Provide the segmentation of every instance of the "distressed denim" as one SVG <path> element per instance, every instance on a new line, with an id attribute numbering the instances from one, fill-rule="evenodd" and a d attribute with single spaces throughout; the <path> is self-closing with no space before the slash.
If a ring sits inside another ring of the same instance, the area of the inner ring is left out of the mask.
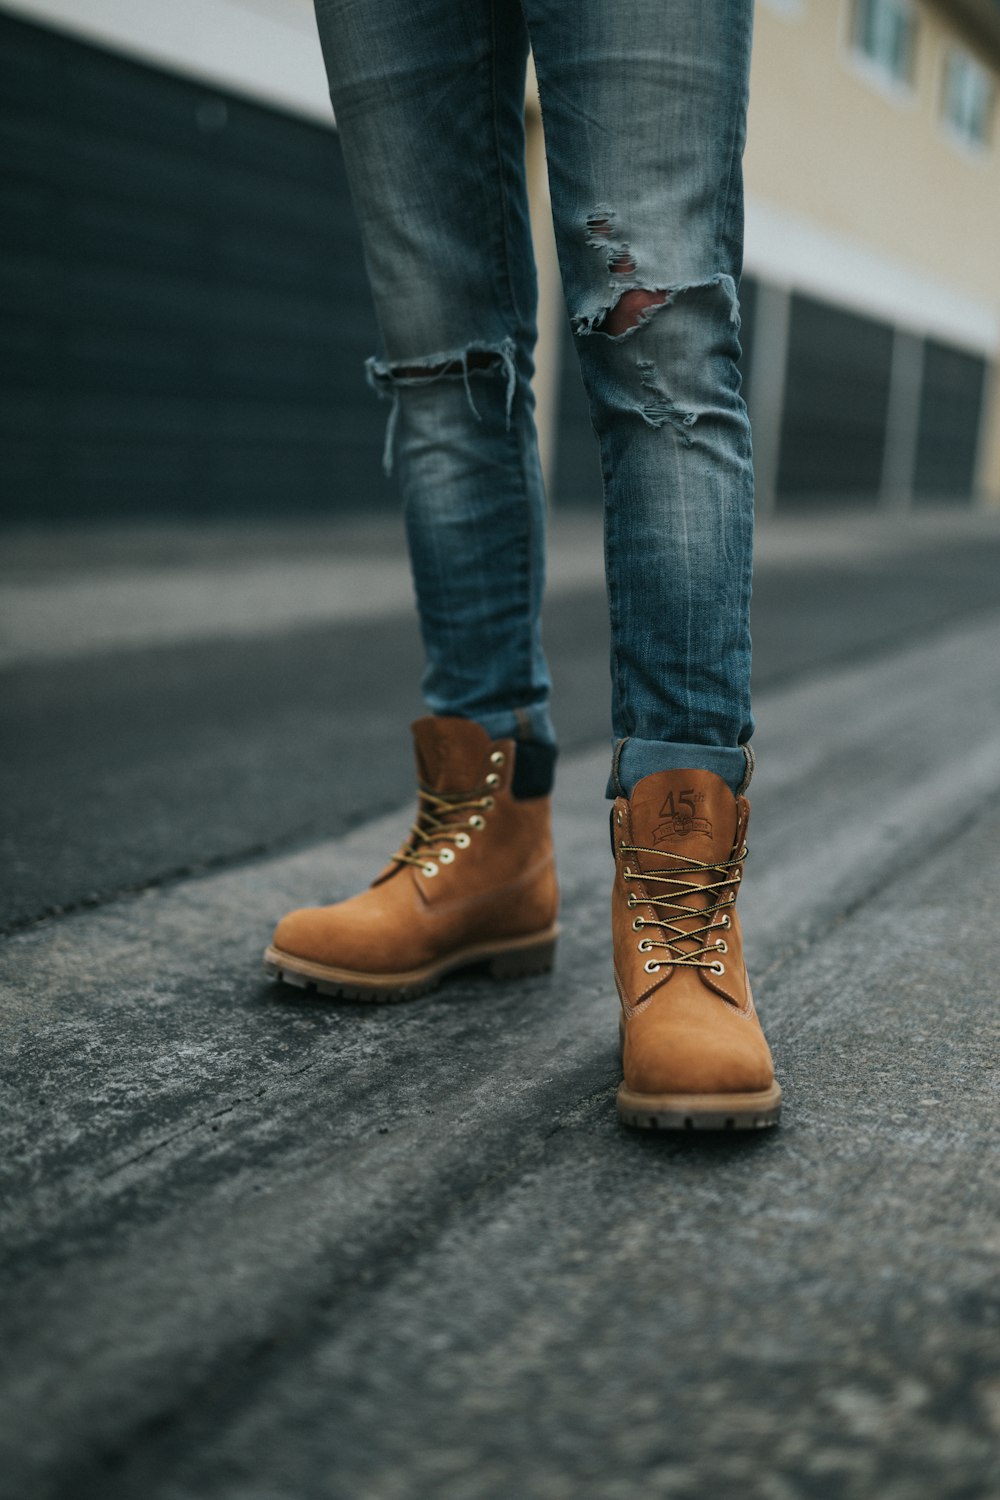
<path id="1" fill-rule="evenodd" d="M 320 36 L 382 342 L 367 368 L 369 382 L 389 403 L 384 463 L 398 473 L 427 663 L 422 689 L 431 712 L 475 718 L 492 734 L 554 742 L 539 616 L 544 580 L 546 515 L 531 390 L 537 291 L 525 183 L 523 106 L 528 43 L 534 53 L 544 124 L 552 209 L 565 298 L 601 457 L 611 635 L 611 726 L 616 755 L 608 793 L 625 792 L 650 771 L 693 767 L 716 771 L 736 790 L 746 779 L 753 722 L 749 694 L 753 477 L 750 427 L 738 372 L 743 231 L 742 170 L 753 18 L 750 0 L 315 0 Z M 632 288 L 661 294 L 622 331 L 606 329 L 608 314 Z"/>

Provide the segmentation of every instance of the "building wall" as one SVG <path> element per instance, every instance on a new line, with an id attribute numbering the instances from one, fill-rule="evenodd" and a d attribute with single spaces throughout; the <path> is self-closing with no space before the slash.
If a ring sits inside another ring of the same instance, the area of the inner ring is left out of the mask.
<path id="1" fill-rule="evenodd" d="M 772 317 L 784 316 L 789 339 L 757 369 L 757 389 L 785 379 L 791 399 L 754 412 L 755 444 L 768 457 L 757 477 L 763 502 L 794 503 L 841 492 L 895 506 L 920 498 L 1000 501 L 1000 403 L 996 367 L 1000 346 L 1000 283 L 995 270 L 1000 231 L 1000 146 L 996 118 L 989 148 L 975 149 L 958 140 L 941 118 L 943 67 L 948 46 L 958 42 L 998 78 L 1000 58 L 958 24 L 949 5 L 919 3 L 915 78 L 911 90 L 882 82 L 849 47 L 852 0 L 758 0 L 745 171 L 747 191 L 747 271 L 768 289 Z M 852 454 L 825 477 L 823 453 L 833 456 L 847 444 Z"/>
<path id="2" fill-rule="evenodd" d="M 379 467 L 386 408 L 365 386 L 361 364 L 378 342 L 336 134 L 324 125 L 0 13 L 0 516 L 10 522 L 327 511 L 389 501 L 392 492 Z"/>
<path id="3" fill-rule="evenodd" d="M 1000 350 L 1000 293 L 997 274 L 997 247 L 1000 243 L 1000 156 L 995 131 L 992 149 L 980 153 L 957 143 L 940 121 L 940 96 L 943 56 L 948 43 L 959 40 L 996 74 L 999 63 L 950 24 L 944 9 L 920 3 L 914 92 L 898 92 L 876 82 L 848 48 L 850 0 L 808 0 L 777 11 L 763 0 L 757 6 L 748 139 L 744 165 L 748 197 L 798 214 L 830 235 L 864 247 L 938 289 L 941 300 L 964 298 L 981 309 L 980 352 Z M 914 327 L 924 331 L 938 315 L 936 304 L 926 314 L 915 303 L 910 310 Z M 859 287 L 859 304 L 864 308 L 865 290 Z"/>
<path id="4" fill-rule="evenodd" d="M 309 0 L 87 0 L 2 0 L 3 264 L 4 505 L 8 514 L 136 514 L 151 509 L 307 508 L 390 501 L 378 464 L 385 410 L 362 384 L 361 361 L 377 344 Z M 757 0 L 748 147 L 746 272 L 742 289 L 744 391 L 751 408 L 761 507 L 836 501 L 904 506 L 915 498 L 1000 500 L 1000 285 L 992 270 L 1000 225 L 1000 143 L 981 154 L 957 145 L 939 122 L 940 66 L 947 41 L 960 35 L 951 5 L 922 0 L 916 85 L 905 97 L 874 82 L 848 51 L 849 0 Z M 558 502 L 599 498 L 597 463 L 572 342 L 562 306 L 539 319 L 550 347 L 540 350 L 541 416 L 552 410 L 553 490 Z M 968 47 L 996 70 L 996 56 L 961 33 Z"/>

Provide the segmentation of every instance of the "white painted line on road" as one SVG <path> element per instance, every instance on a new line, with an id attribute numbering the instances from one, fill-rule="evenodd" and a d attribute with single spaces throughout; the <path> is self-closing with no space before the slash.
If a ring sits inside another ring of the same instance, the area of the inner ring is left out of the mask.
<path id="1" fill-rule="evenodd" d="M 76 659 L 109 651 L 275 634 L 316 625 L 344 624 L 401 615 L 416 617 L 409 568 L 404 558 L 361 557 L 340 561 L 299 559 L 246 563 L 238 567 L 181 566 L 39 582 L 6 582 L 0 607 L 0 667 L 42 660 Z M 550 593 L 601 583 L 604 556 L 598 545 L 563 549 L 550 565 Z"/>
<path id="2" fill-rule="evenodd" d="M 400 526 L 387 520 L 384 527 L 360 536 L 321 528 L 296 542 L 293 528 L 276 535 L 213 531 L 202 536 L 189 528 L 152 532 L 145 545 L 131 533 L 14 539 L 0 573 L 0 667 L 174 644 L 255 637 L 317 626 L 410 615 L 416 625 L 412 586 Z M 927 549 L 938 539 L 1000 541 L 1000 513 L 919 511 L 902 519 L 880 515 L 795 516 L 770 520 L 757 531 L 757 565 L 790 570 L 863 562 L 867 567 L 910 548 Z M 603 587 L 603 551 L 599 513 L 553 516 L 548 565 L 548 594 Z M 167 565 L 151 560 L 172 549 L 179 555 Z"/>

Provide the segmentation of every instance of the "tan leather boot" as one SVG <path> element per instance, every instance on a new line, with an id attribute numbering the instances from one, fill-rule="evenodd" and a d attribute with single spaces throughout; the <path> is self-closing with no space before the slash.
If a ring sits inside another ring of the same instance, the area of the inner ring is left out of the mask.
<path id="1" fill-rule="evenodd" d="M 621 1004 L 623 1080 L 616 1101 L 624 1123 L 646 1128 L 753 1128 L 776 1124 L 780 1111 L 781 1091 L 774 1077 L 771 1055 L 758 1020 L 743 959 L 742 938 L 735 903 L 745 857 L 749 804 L 744 797 L 735 798 L 722 778 L 701 770 L 659 772 L 639 780 L 630 799 L 617 798 L 611 816 L 617 868 L 612 903 L 615 973 Z"/>
<path id="2" fill-rule="evenodd" d="M 419 782 L 418 816 L 406 841 L 366 892 L 332 905 L 293 911 L 282 919 L 264 956 L 267 969 L 279 979 L 326 994 L 366 1000 L 396 1000 L 425 992 L 452 970 L 485 963 L 496 978 L 540 973 L 552 968 L 558 901 L 548 795 L 518 799 L 511 793 L 518 746 L 514 740 L 492 740 L 477 722 L 450 717 L 427 716 L 412 725 Z"/>

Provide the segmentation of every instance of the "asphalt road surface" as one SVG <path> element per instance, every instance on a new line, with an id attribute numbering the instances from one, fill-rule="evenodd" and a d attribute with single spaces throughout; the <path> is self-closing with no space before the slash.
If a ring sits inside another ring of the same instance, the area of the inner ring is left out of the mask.
<path id="1" fill-rule="evenodd" d="M 349 893 L 378 869 L 410 817 L 409 720 L 420 662 L 398 536 L 384 528 L 13 538 L 2 563 L 3 872 L 2 1344 L 0 1348 L 0 1492 L 6 1500 L 537 1500 L 704 1500 L 994 1500 L 1000 1493 L 1000 1305 L 997 1148 L 1000 939 L 1000 518 L 943 512 L 914 518 L 819 517 L 761 527 L 754 621 L 758 755 L 744 916 L 755 991 L 786 1095 L 782 1126 L 749 1139 L 647 1137 L 616 1122 L 616 1013 L 609 967 L 604 605 L 592 523 L 559 521 L 546 623 L 564 749 L 556 800 L 565 930 L 553 976 L 499 985 L 472 973 L 407 1006 L 371 1007 L 319 1001 L 262 980 L 258 952 L 285 908 Z"/>

